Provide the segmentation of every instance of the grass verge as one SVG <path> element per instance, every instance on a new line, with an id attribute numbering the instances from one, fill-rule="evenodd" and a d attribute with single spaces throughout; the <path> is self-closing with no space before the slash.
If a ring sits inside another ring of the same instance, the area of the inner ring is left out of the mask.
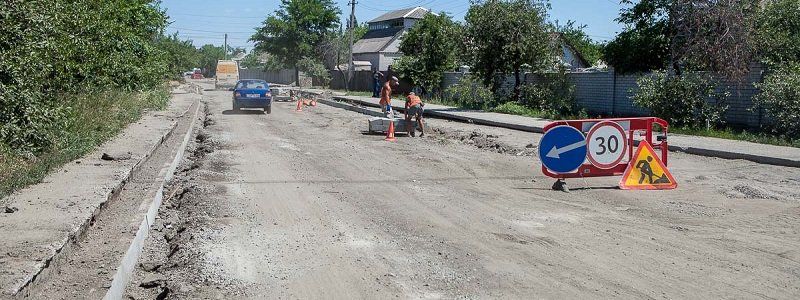
<path id="1" fill-rule="evenodd" d="M 533 109 L 522 105 L 515 102 L 508 102 L 488 110 L 492 112 L 507 114 L 518 115 L 536 118 L 555 120 L 559 119 L 563 120 L 576 119 L 584 119 L 589 117 L 585 115 L 562 115 L 554 112 L 544 111 Z"/>
<path id="2" fill-rule="evenodd" d="M 61 131 L 57 133 L 58 138 L 54 142 L 51 148 L 35 155 L 28 153 L 19 153 L 0 143 L 0 201 L 15 191 L 39 182 L 52 170 L 61 166 L 90 152 L 122 131 L 127 125 L 140 119 L 144 112 L 151 110 L 159 110 L 165 108 L 169 101 L 170 95 L 169 89 L 166 85 L 154 90 L 139 92 L 109 91 L 68 96 L 64 100 L 69 110 Z"/>
<path id="3" fill-rule="evenodd" d="M 753 132 L 728 128 L 722 129 L 698 129 L 673 127 L 669 129 L 671 133 L 736 140 L 745 141 L 756 143 L 800 148 L 800 139 L 794 139 L 786 137 L 773 135 L 761 132 Z M 469 105 L 448 99 L 437 97 L 435 98 L 425 99 L 425 102 L 468 109 L 482 110 L 499 113 L 553 120 L 578 119 L 584 119 L 589 117 L 585 114 L 564 116 L 553 112 L 543 111 L 530 108 L 519 104 L 515 102 L 509 102 L 493 107 L 488 107 L 474 104 Z M 366 92 L 337 90 L 337 92 L 345 93 L 349 96 L 371 96 L 372 92 Z"/>
<path id="4" fill-rule="evenodd" d="M 370 97 L 372 96 L 372 92 L 364 91 L 356 91 L 336 90 L 331 90 L 334 92 L 342 93 L 346 95 L 347 96 L 355 96 Z"/>
<path id="5" fill-rule="evenodd" d="M 751 132 L 743 130 L 737 130 L 728 128 L 722 129 L 700 129 L 674 127 L 670 129 L 670 133 L 698 136 L 719 138 L 724 139 L 745 141 L 762 144 L 800 148 L 800 139 L 793 139 L 785 137 L 772 135 L 765 133 L 755 132 Z"/>

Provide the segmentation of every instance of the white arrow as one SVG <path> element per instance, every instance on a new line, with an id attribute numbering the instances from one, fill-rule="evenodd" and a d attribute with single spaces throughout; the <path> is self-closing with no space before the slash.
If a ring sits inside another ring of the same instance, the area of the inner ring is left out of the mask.
<path id="1" fill-rule="evenodd" d="M 586 145 L 586 141 L 585 140 L 581 140 L 581 141 L 565 146 L 561 148 L 558 148 L 555 146 L 547 153 L 546 157 L 551 158 L 560 159 L 560 154 L 562 154 L 585 146 Z"/>

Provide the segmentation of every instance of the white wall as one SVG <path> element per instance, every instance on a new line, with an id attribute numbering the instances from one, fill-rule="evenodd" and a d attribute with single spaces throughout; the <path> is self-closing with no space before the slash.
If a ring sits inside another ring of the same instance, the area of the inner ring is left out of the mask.
<path id="1" fill-rule="evenodd" d="M 358 61 L 369 61 L 372 65 L 373 67 L 377 66 L 380 68 L 380 55 L 377 53 L 360 53 L 358 54 L 353 54 L 353 60 Z M 381 70 L 385 70 L 386 69 L 379 69 Z"/>
<path id="2" fill-rule="evenodd" d="M 394 64 L 394 61 L 401 57 L 403 55 L 400 53 L 395 53 L 387 52 L 385 53 L 381 53 L 380 61 L 379 66 L 381 71 L 386 71 L 390 65 Z"/>

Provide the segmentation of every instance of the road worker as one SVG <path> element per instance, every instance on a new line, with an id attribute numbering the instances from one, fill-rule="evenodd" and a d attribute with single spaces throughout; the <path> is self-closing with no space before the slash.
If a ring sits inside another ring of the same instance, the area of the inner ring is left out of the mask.
<path id="1" fill-rule="evenodd" d="M 419 137 L 424 137 L 423 110 L 424 104 L 419 97 L 414 92 L 410 92 L 407 97 L 405 104 L 405 114 L 406 128 L 408 133 L 414 138 L 416 131 L 416 127 L 411 122 L 412 117 L 414 117 L 419 127 L 421 133 Z"/>
<path id="2" fill-rule="evenodd" d="M 391 114 L 393 117 L 393 112 L 391 108 L 391 101 L 392 89 L 399 86 L 399 79 L 393 76 L 385 82 L 381 90 L 380 97 L 380 101 L 379 103 L 382 111 L 388 118 Z"/>
<path id="3" fill-rule="evenodd" d="M 383 80 L 384 76 L 385 75 L 376 69 L 373 73 L 373 97 L 375 98 L 379 98 L 380 96 L 381 87 L 381 83 Z"/>

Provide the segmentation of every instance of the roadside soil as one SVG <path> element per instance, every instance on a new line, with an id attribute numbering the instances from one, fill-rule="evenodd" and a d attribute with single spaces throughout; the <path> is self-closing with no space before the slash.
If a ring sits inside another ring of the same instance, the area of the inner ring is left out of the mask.
<path id="1" fill-rule="evenodd" d="M 101 299 L 106 293 L 121 261 L 136 233 L 147 209 L 161 184 L 169 164 L 173 159 L 186 131 L 194 120 L 195 106 L 203 104 L 198 102 L 189 108 L 189 113 L 178 119 L 176 128 L 152 154 L 134 170 L 118 195 L 105 203 L 99 214 L 95 216 L 83 234 L 64 248 L 34 282 L 19 294 L 16 298 L 35 299 Z M 130 155 L 107 156 L 108 160 L 131 159 Z"/>
<path id="2" fill-rule="evenodd" d="M 674 191 L 621 191 L 616 188 L 619 178 L 569 180 L 571 194 L 550 190 L 553 180 L 542 176 L 535 153 L 540 135 L 428 118 L 430 129 L 425 138 L 399 137 L 397 143 L 385 142 L 382 136 L 366 134 L 367 116 L 322 105 L 294 113 L 294 103 L 274 103 L 271 116 L 255 111 L 231 112 L 228 92 L 208 91 L 208 118 L 171 190 L 178 192 L 164 204 L 128 294 L 131 299 L 310 298 L 358 299 L 369 298 L 748 298 L 797 299 L 800 292 L 800 169 L 670 153 L 670 167 L 680 186 Z"/>

